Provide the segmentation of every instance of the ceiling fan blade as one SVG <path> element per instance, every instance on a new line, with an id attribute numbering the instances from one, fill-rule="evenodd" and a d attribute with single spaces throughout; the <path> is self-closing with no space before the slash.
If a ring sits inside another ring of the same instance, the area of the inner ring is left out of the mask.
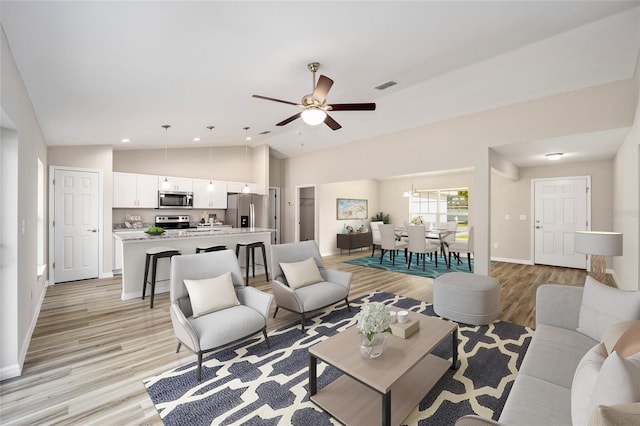
<path id="1" fill-rule="evenodd" d="M 276 124 L 276 126 L 283 126 L 293 121 L 301 116 L 301 113 L 298 113 Z"/>
<path id="2" fill-rule="evenodd" d="M 330 104 L 331 110 L 334 111 L 349 111 L 349 110 L 353 111 L 376 110 L 376 103 L 349 103 L 347 104 Z"/>
<path id="3" fill-rule="evenodd" d="M 333 131 L 340 129 L 342 126 L 331 117 L 327 114 L 326 119 L 325 117 L 324 123 L 328 125 Z"/>
<path id="4" fill-rule="evenodd" d="M 260 99 L 273 101 L 281 103 L 283 103 L 291 105 L 299 106 L 299 104 L 292 102 L 264 96 L 258 95 L 252 95 L 252 97 Z"/>
<path id="5" fill-rule="evenodd" d="M 321 74 L 311 97 L 316 100 L 322 105 L 325 101 L 327 94 L 334 83 L 333 80 Z"/>

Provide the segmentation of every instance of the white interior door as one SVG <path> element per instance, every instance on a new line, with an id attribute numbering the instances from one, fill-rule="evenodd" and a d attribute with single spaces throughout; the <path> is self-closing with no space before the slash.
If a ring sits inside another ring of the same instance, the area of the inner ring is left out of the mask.
<path id="1" fill-rule="evenodd" d="M 541 264 L 586 269 L 586 255 L 574 252 L 574 236 L 576 231 L 584 230 L 588 228 L 590 197 L 588 190 L 590 182 L 588 177 L 579 177 L 575 178 L 567 178 L 534 180 L 534 263 Z"/>
<path id="2" fill-rule="evenodd" d="M 55 283 L 99 277 L 99 173 L 91 172 L 67 170 L 56 170 L 54 180 L 54 237 L 55 241 L 54 268 Z"/>

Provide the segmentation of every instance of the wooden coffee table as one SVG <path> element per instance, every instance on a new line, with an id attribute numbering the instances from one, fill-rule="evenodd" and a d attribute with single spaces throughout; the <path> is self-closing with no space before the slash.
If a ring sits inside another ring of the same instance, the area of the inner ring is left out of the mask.
<path id="1" fill-rule="evenodd" d="M 420 320 L 420 330 L 405 340 L 389 334 L 383 354 L 379 358 L 368 359 L 360 354 L 360 337 L 357 333 L 357 326 L 352 327 L 310 347 L 309 382 L 310 400 L 346 425 L 398 425 L 405 419 L 449 368 L 457 369 L 459 365 L 457 349 L 458 343 L 458 327 L 455 323 L 412 312 L 408 317 Z M 318 359 L 342 371 L 343 375 L 319 391 L 317 387 L 317 363 Z M 430 353 L 448 336 L 452 336 L 452 363 Z"/>

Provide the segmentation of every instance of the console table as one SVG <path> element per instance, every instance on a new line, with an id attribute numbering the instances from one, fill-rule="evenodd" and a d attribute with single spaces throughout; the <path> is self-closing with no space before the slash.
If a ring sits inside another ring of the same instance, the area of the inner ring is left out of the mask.
<path id="1" fill-rule="evenodd" d="M 363 232 L 361 233 L 337 234 L 337 246 L 342 254 L 343 250 L 347 249 L 350 255 L 351 249 L 361 248 L 359 249 L 372 247 L 372 232 Z"/>

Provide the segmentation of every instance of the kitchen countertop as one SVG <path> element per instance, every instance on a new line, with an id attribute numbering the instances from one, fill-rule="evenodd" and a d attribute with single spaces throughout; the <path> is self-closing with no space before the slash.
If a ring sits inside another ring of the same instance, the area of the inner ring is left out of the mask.
<path id="1" fill-rule="evenodd" d="M 267 228 L 241 228 L 215 227 L 212 229 L 198 229 L 166 230 L 163 234 L 157 235 L 151 235 L 146 233 L 142 230 L 135 231 L 131 230 L 114 231 L 114 235 L 124 243 L 140 241 L 161 240 L 179 239 L 216 236 L 229 235 L 238 235 L 271 232 L 275 230 Z"/>

